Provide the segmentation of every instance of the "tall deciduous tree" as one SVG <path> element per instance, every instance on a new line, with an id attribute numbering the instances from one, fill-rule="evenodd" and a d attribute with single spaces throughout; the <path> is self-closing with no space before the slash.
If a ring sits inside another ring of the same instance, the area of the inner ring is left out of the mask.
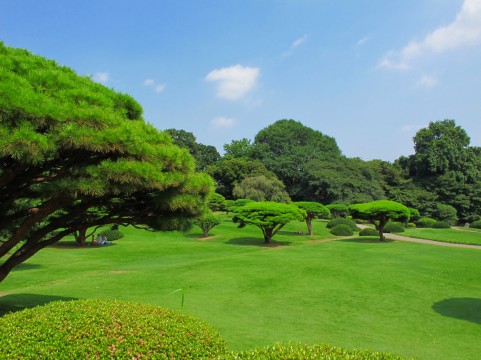
<path id="1" fill-rule="evenodd" d="M 260 131 L 255 137 L 253 148 L 253 157 L 261 161 L 269 170 L 273 171 L 282 182 L 286 185 L 286 189 L 293 200 L 298 200 L 306 199 L 304 192 L 308 185 L 308 179 L 307 164 L 314 159 L 336 159 L 342 154 L 334 139 L 293 120 L 280 120 Z"/>
<path id="2" fill-rule="evenodd" d="M 282 203 L 290 203 L 291 201 L 288 193 L 286 192 L 284 184 L 276 178 L 268 178 L 263 175 L 257 176 L 245 177 L 241 182 L 235 185 L 233 192 L 234 197 L 249 199 L 256 201 L 270 201 Z"/>
<path id="3" fill-rule="evenodd" d="M 374 224 L 379 233 L 380 240 L 384 242 L 384 227 L 388 221 L 392 220 L 397 221 L 405 222 L 409 220 L 410 214 L 409 209 L 405 206 L 397 202 L 386 200 L 378 200 L 372 202 L 352 205 L 348 208 L 353 218 L 368 220 L 373 224 Z"/>
<path id="4" fill-rule="evenodd" d="M 153 229 L 173 228 L 198 215 L 205 206 L 205 200 L 214 185 L 206 174 L 195 173 L 194 161 L 188 152 L 174 145 L 168 135 L 157 130 L 142 119 L 142 107 L 129 96 L 115 92 L 85 77 L 79 77 L 70 69 L 25 51 L 7 47 L 0 43 L 0 257 L 0 282 L 15 266 L 29 258 L 42 248 L 56 242 L 66 235 L 88 227 L 116 223 L 146 225 Z"/>
<path id="5" fill-rule="evenodd" d="M 319 203 L 315 202 L 295 202 L 294 204 L 305 211 L 306 215 L 305 219 L 308 230 L 308 235 L 313 235 L 312 220 L 318 218 L 327 219 L 331 217 L 330 210 L 325 206 Z"/>
<path id="6" fill-rule="evenodd" d="M 264 239 L 264 243 L 271 243 L 272 238 L 288 223 L 294 220 L 303 221 L 306 215 L 305 211 L 292 204 L 284 204 L 272 202 L 250 202 L 243 206 L 237 208 L 234 214 L 233 221 L 239 223 L 241 227 L 246 224 L 252 224 L 261 229 Z"/>

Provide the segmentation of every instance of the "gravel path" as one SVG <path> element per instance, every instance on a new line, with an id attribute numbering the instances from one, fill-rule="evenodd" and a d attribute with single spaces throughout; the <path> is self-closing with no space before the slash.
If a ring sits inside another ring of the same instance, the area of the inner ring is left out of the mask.
<path id="1" fill-rule="evenodd" d="M 481 246 L 477 245 L 461 244 L 445 242 L 430 240 L 414 238 L 388 233 L 383 234 L 387 239 L 417 243 L 435 245 L 448 247 L 465 248 L 481 250 Z M 358 223 L 358 227 L 363 228 L 369 227 L 365 225 L 359 224 Z"/>

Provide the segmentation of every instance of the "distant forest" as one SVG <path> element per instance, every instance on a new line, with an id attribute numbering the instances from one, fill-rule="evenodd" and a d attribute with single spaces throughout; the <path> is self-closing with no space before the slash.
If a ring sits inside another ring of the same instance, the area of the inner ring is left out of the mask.
<path id="1" fill-rule="evenodd" d="M 431 122 L 428 127 L 419 130 L 413 138 L 415 151 L 414 155 L 402 156 L 392 163 L 380 160 L 363 161 L 359 158 L 349 158 L 343 155 L 334 138 L 305 126 L 298 121 L 283 119 L 259 131 L 253 140 L 243 138 L 224 145 L 225 154 L 221 156 L 215 147 L 198 143 L 194 134 L 183 130 L 167 129 L 176 145 L 187 149 L 196 160 L 198 170 L 206 172 L 216 181 L 216 192 L 228 199 L 234 199 L 242 197 L 236 189 L 250 180 L 273 183 L 283 187 L 292 201 L 315 201 L 324 204 L 340 203 L 348 205 L 382 199 L 394 200 L 417 210 L 424 216 L 440 216 L 439 212 L 456 212 L 459 223 L 471 222 L 480 218 L 481 212 L 481 147 L 470 146 L 470 138 L 464 129 L 457 125 L 454 120 Z"/>

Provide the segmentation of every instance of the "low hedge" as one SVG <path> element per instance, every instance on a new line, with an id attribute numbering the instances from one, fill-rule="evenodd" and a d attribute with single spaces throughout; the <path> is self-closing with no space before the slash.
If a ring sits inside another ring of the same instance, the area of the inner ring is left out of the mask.
<path id="1" fill-rule="evenodd" d="M 34 308 L 8 314 L 0 319 L 1 358 L 16 359 L 137 359 L 165 358 L 174 359 L 218 358 L 227 353 L 225 342 L 214 328 L 202 321 L 183 313 L 152 305 L 108 300 L 89 299 L 64 302 L 58 301 Z"/>
<path id="2" fill-rule="evenodd" d="M 477 220 L 473 222 L 472 222 L 469 227 L 472 228 L 474 228 L 481 229 L 481 220 Z"/>
<path id="3" fill-rule="evenodd" d="M 331 229 L 330 233 L 336 236 L 351 236 L 353 235 L 353 231 L 348 225 L 342 224 L 338 224 L 340 225 L 337 225 Z"/>
<path id="4" fill-rule="evenodd" d="M 404 225 L 398 222 L 388 222 L 384 227 L 383 232 L 386 233 L 397 233 L 404 232 L 405 230 Z"/>
<path id="5" fill-rule="evenodd" d="M 372 228 L 364 228 L 359 232 L 359 236 L 379 236 L 379 232 L 376 229 Z"/>
<path id="6" fill-rule="evenodd" d="M 340 218 L 336 218 L 329 221 L 326 226 L 327 228 L 331 229 L 339 225 L 346 225 L 353 231 L 359 231 L 359 229 L 356 224 L 352 219 L 350 219 L 339 217 Z"/>
<path id="7" fill-rule="evenodd" d="M 423 217 L 416 221 L 416 223 L 417 227 L 424 228 L 432 228 L 432 227 L 436 221 L 435 219 L 427 217 Z"/>
<path id="8" fill-rule="evenodd" d="M 437 221 L 433 224 L 432 228 L 444 229 L 448 229 L 452 227 L 451 226 L 448 222 L 444 221 Z"/>
<path id="9" fill-rule="evenodd" d="M 99 233 L 99 235 L 103 237 L 106 237 L 108 241 L 112 241 L 120 239 L 124 237 L 124 234 L 118 230 L 105 230 Z"/>
<path id="10" fill-rule="evenodd" d="M 283 344 L 277 343 L 275 345 L 264 347 L 249 351 L 242 352 L 234 356 L 234 359 L 245 360 L 273 359 L 294 360 L 381 360 L 402 360 L 402 358 L 388 353 L 383 353 L 366 350 L 346 350 L 342 348 L 323 344 L 317 345 L 309 345 L 298 343 L 291 343 Z"/>

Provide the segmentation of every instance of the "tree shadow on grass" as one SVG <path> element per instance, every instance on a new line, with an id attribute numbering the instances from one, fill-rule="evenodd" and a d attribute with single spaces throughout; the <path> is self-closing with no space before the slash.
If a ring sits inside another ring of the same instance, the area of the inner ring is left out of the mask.
<path id="1" fill-rule="evenodd" d="M 277 235 L 290 236 L 303 236 L 308 235 L 307 232 L 308 231 L 282 231 L 282 230 L 278 232 Z"/>
<path id="2" fill-rule="evenodd" d="M 363 243 L 370 243 L 385 244 L 394 242 L 394 240 L 388 239 L 387 238 L 383 241 L 379 241 L 379 237 L 358 237 L 360 236 L 356 237 L 344 239 L 339 240 L 339 241 L 344 242 Z"/>
<path id="3" fill-rule="evenodd" d="M 11 312 L 21 311 L 27 308 L 31 308 L 40 305 L 44 305 L 53 301 L 57 301 L 61 300 L 63 301 L 76 300 L 76 298 L 57 296 L 48 295 L 28 294 L 9 294 L 0 296 L 0 317 Z"/>
<path id="4" fill-rule="evenodd" d="M 450 298 L 434 303 L 431 308 L 438 313 L 444 316 L 452 317 L 457 319 L 464 320 L 475 323 L 481 325 L 481 298 Z"/>
<path id="5" fill-rule="evenodd" d="M 62 249 L 98 249 L 107 248 L 116 245 L 114 240 L 110 243 L 112 244 L 104 245 L 93 245 L 89 242 L 84 246 L 79 246 L 77 242 L 73 241 L 61 241 L 48 246 L 49 248 Z"/>
<path id="6" fill-rule="evenodd" d="M 35 269 L 39 268 L 42 266 L 39 264 L 23 263 L 19 263 L 21 264 L 15 266 L 12 270 L 13 271 L 21 271 Z"/>
<path id="7" fill-rule="evenodd" d="M 272 240 L 270 244 L 265 244 L 263 238 L 245 237 L 242 237 L 238 238 L 233 238 L 225 242 L 226 244 L 233 245 L 244 245 L 264 247 L 271 248 L 275 248 L 281 246 L 287 246 L 291 244 L 291 242 L 289 241 L 280 241 Z"/>

